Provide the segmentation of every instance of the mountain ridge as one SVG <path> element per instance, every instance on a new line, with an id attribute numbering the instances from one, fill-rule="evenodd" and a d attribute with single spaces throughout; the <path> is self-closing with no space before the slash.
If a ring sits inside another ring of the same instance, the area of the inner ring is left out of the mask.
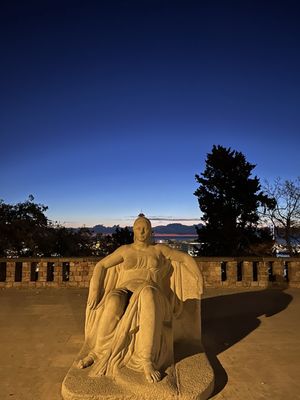
<path id="1" fill-rule="evenodd" d="M 202 224 L 192 225 L 184 225 L 180 223 L 172 223 L 170 224 L 157 226 L 152 229 L 154 234 L 158 234 L 187 235 L 197 235 L 197 232 L 195 227 L 201 228 Z M 96 233 L 109 234 L 110 234 L 114 233 L 119 226 L 117 225 L 111 226 L 113 227 L 108 227 L 101 224 L 98 224 L 93 227 L 89 227 L 88 230 L 89 229 Z M 132 226 L 128 226 L 129 229 L 132 230 Z"/>

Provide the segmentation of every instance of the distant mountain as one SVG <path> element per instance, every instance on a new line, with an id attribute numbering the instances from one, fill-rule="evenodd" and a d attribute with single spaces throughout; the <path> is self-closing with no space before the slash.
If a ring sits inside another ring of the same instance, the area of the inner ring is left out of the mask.
<path id="1" fill-rule="evenodd" d="M 98 225 L 93 226 L 95 227 L 89 228 L 90 229 L 96 233 L 109 234 L 111 234 L 115 232 L 118 225 L 115 225 L 111 227 L 107 227 L 103 225 L 100 224 Z"/>
<path id="2" fill-rule="evenodd" d="M 197 233 L 195 227 L 196 226 L 189 226 L 178 223 L 171 223 L 171 224 L 159 226 L 153 228 L 153 233 L 159 235 L 159 234 L 190 235 L 196 235 Z M 99 224 L 89 229 L 95 232 L 95 233 L 110 234 L 114 233 L 118 225 L 115 225 L 111 227 L 107 227 L 103 225 Z M 199 224 L 197 225 L 199 228 L 203 225 Z M 130 230 L 132 230 L 132 227 L 129 227 Z"/>
<path id="3" fill-rule="evenodd" d="M 176 234 L 181 235 L 179 234 L 192 235 L 196 235 L 197 233 L 195 227 L 195 226 L 189 226 L 178 223 L 172 223 L 165 226 L 158 226 L 153 228 L 153 232 L 156 234 Z M 200 227 L 201 224 L 196 225 Z"/>

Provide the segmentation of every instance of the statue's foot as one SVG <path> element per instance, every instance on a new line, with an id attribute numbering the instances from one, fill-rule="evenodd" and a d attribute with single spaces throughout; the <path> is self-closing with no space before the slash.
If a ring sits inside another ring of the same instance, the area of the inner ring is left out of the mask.
<path id="1" fill-rule="evenodd" d="M 107 366 L 106 363 L 104 365 L 98 362 L 96 362 L 95 361 L 94 366 L 91 370 L 89 374 L 90 377 L 100 377 L 105 375 L 106 373 Z"/>
<path id="2" fill-rule="evenodd" d="M 160 372 L 154 369 L 152 364 L 147 364 L 144 366 L 144 370 L 145 376 L 147 381 L 151 383 L 157 382 L 161 380 L 161 376 Z"/>
<path id="3" fill-rule="evenodd" d="M 78 364 L 78 368 L 82 368 L 80 369 L 86 368 L 90 366 L 94 363 L 94 358 L 90 355 L 87 356 L 83 358 L 84 359 L 79 360 Z"/>
<path id="4" fill-rule="evenodd" d="M 105 375 L 106 371 L 106 369 L 107 365 L 105 364 L 103 365 L 99 367 L 98 367 L 96 372 L 97 376 L 101 376 Z"/>

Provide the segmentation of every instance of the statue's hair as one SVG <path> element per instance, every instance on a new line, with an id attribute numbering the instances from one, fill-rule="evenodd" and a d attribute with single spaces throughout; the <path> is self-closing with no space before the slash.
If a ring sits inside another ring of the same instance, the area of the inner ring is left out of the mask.
<path id="1" fill-rule="evenodd" d="M 151 222 L 148 218 L 147 219 L 143 213 L 140 213 L 137 218 L 134 222 L 133 226 L 134 225 L 137 224 L 135 223 L 141 220 L 145 221 L 149 227 L 151 229 L 152 229 Z"/>

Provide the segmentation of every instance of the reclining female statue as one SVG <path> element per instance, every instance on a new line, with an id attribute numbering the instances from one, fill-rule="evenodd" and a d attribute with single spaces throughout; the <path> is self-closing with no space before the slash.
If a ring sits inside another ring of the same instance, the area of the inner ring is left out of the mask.
<path id="1" fill-rule="evenodd" d="M 152 230 L 150 221 L 141 213 L 134 223 L 134 243 L 122 246 L 99 262 L 95 266 L 90 284 L 86 313 L 85 340 L 89 353 L 77 363 L 79 368 L 91 367 L 90 376 L 99 376 L 104 375 L 115 376 L 118 369 L 125 366 L 133 370 L 142 371 L 149 382 L 158 382 L 161 378 L 161 372 L 174 363 L 174 341 L 177 336 L 195 336 L 200 332 L 200 328 L 187 325 L 195 323 L 199 325 L 200 317 L 200 311 L 197 307 L 193 309 L 195 314 L 190 316 L 190 322 L 185 326 L 184 317 L 180 316 L 183 312 L 184 301 L 193 300 L 199 303 L 203 282 L 201 271 L 193 258 L 187 254 L 173 249 L 166 245 L 151 243 Z M 182 318 L 181 329 L 176 320 Z"/>

